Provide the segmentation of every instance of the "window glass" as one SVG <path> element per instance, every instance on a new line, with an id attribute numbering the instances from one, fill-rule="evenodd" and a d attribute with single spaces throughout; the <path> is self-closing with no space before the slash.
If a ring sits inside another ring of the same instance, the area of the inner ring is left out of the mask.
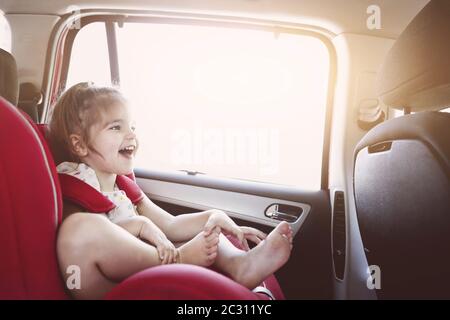
<path id="1" fill-rule="evenodd" d="M 72 49 L 71 58 L 69 66 L 66 88 L 70 88 L 74 84 L 81 82 L 91 81 L 99 85 L 111 85 L 109 58 L 105 26 L 104 22 L 98 22 L 89 24 L 80 30 L 77 35 Z"/>
<path id="2" fill-rule="evenodd" d="M 2 11 L 0 9 L 0 49 L 2 49 L 6 51 L 11 52 L 11 33 L 10 26 Z"/>
<path id="3" fill-rule="evenodd" d="M 296 186 L 307 189 L 320 189 L 323 145 L 330 57 L 325 44 L 317 38 L 310 36 L 254 30 L 173 24 L 126 23 L 117 32 L 121 88 L 129 100 L 136 120 L 140 146 L 136 161 L 138 167 L 156 170 L 186 170 L 202 172 L 209 175 Z M 94 24 L 84 28 L 75 40 L 70 69 L 72 83 L 86 79 L 104 83 L 110 80 L 104 25 Z"/>

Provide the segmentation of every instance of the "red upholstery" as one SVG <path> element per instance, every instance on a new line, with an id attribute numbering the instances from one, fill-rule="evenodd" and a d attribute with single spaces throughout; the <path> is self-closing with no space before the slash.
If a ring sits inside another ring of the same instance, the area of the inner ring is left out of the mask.
<path id="1" fill-rule="evenodd" d="M 21 113 L 7 101 L 0 97 L 0 170 L 0 299 L 67 299 L 57 262 L 56 249 L 56 235 L 62 212 L 62 199 L 55 166 L 46 143 L 43 128 L 38 128 L 26 115 Z M 268 298 L 263 294 L 256 294 L 222 275 L 210 270 L 190 265 L 170 265 L 150 268 L 130 277 L 117 286 L 106 297 L 110 299 L 253 299 Z M 272 275 L 265 283 L 278 299 L 284 298 L 275 279 Z"/>
<path id="2" fill-rule="evenodd" d="M 46 146 L 41 140 L 40 134 L 18 110 L 0 97 L 0 146 L 1 150 L 0 161 L 0 263 L 0 298 L 19 299 L 61 299 L 66 298 L 61 280 L 56 257 L 56 231 L 61 218 L 61 198 L 53 161 Z"/>
<path id="3" fill-rule="evenodd" d="M 239 284 L 222 275 L 208 269 L 196 266 L 188 265 L 175 265 L 160 266 L 147 269 L 130 277 L 124 282 L 113 289 L 106 297 L 106 299 L 158 299 L 177 300 L 181 299 L 204 300 L 210 300 L 219 299 L 223 300 L 238 299 L 252 300 L 263 299 L 267 299 L 267 296 L 255 294 Z M 141 286 L 144 280 L 148 285 Z"/>
<path id="4" fill-rule="evenodd" d="M 89 212 L 96 213 L 101 213 L 108 212 L 115 207 L 114 203 L 101 193 L 91 186 L 83 181 L 71 175 L 60 173 L 58 176 L 62 191 L 63 198 L 80 206 Z M 116 183 L 119 188 L 124 191 L 134 205 L 143 199 L 144 195 L 138 185 L 131 179 L 126 176 L 117 176 Z"/>

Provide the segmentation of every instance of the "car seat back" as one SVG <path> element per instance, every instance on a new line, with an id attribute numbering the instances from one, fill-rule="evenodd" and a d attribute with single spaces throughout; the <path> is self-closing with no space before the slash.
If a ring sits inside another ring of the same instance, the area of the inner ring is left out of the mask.
<path id="1" fill-rule="evenodd" d="M 66 297 L 57 262 L 56 249 L 56 235 L 58 226 L 61 220 L 62 202 L 54 164 L 51 156 L 42 136 L 27 117 L 4 99 L 0 97 L 0 147 L 2 151 L 0 158 L 0 209 L 0 241 L 2 248 L 0 252 L 0 298 L 17 299 L 60 299 Z"/>
<path id="2" fill-rule="evenodd" d="M 0 48 L 0 96 L 1 96 L 14 105 L 16 105 L 18 101 L 19 90 L 17 74 L 17 68 L 15 60 L 13 56 L 8 52 Z"/>
<path id="3" fill-rule="evenodd" d="M 18 95 L 18 84 L 16 64 L 14 58 L 7 52 L 0 49 L 0 118 L 0 195 L 0 299 L 57 299 L 66 298 L 57 263 L 56 250 L 56 236 L 57 228 L 61 220 L 61 197 L 55 169 L 53 161 L 45 142 L 32 121 L 15 107 Z"/>
<path id="4" fill-rule="evenodd" d="M 448 41 L 450 37 L 450 2 L 443 0 L 432 0 L 417 16 L 398 39 L 389 53 L 379 75 L 379 95 L 385 104 L 392 107 L 418 112 L 390 120 L 375 127 L 358 144 L 355 151 L 354 185 L 357 216 L 368 264 L 379 266 L 381 289 L 376 291 L 379 299 L 429 298 L 450 298 L 450 198 L 450 114 L 436 111 L 450 105 L 450 45 Z"/>

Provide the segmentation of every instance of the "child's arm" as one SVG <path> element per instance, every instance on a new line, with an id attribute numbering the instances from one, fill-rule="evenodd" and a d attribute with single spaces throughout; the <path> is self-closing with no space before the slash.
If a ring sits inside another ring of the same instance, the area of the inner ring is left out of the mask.
<path id="1" fill-rule="evenodd" d="M 133 235 L 137 237 L 147 241 L 155 245 L 158 251 L 160 259 L 162 264 L 176 262 L 177 255 L 177 251 L 174 245 L 170 242 L 162 231 L 151 221 L 146 217 L 142 216 L 138 216 L 119 221 L 117 224 L 129 232 Z"/>
<path id="2" fill-rule="evenodd" d="M 175 217 L 155 204 L 146 196 L 142 199 L 137 205 L 137 210 L 139 214 L 148 218 L 156 224 L 163 231 L 167 238 L 174 242 L 184 242 L 190 240 L 200 232 L 202 231 L 211 214 L 211 210 L 196 213 L 182 214 Z"/>
<path id="3" fill-rule="evenodd" d="M 247 249 L 248 247 L 245 238 L 257 243 L 266 237 L 264 233 L 254 228 L 237 226 L 223 211 L 214 209 L 201 212 L 185 214 L 174 216 L 164 210 L 156 205 L 149 199 L 145 196 L 137 205 L 137 210 L 140 214 L 149 218 L 157 225 L 158 225 L 170 240 L 176 242 L 183 242 L 191 239 L 204 229 L 207 233 L 212 232 L 215 226 L 219 226 L 223 230 L 236 236 Z"/>

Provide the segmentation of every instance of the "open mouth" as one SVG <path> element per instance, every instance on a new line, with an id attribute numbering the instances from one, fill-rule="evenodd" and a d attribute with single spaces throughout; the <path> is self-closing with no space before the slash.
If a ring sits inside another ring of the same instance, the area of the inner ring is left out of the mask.
<path id="1" fill-rule="evenodd" d="M 128 157 L 126 158 L 131 158 L 133 155 L 136 148 L 134 145 L 129 145 L 131 146 L 128 146 L 119 150 L 119 153 L 123 156 Z"/>

